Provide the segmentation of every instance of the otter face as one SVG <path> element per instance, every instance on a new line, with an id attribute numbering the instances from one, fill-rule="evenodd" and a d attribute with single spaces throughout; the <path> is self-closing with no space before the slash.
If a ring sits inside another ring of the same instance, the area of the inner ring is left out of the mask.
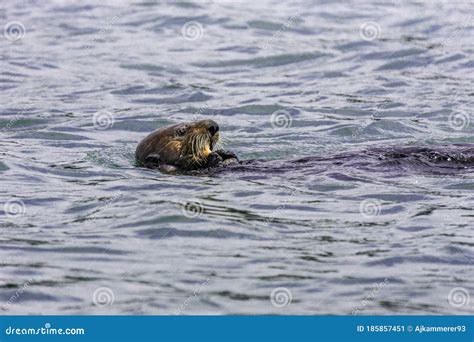
<path id="1" fill-rule="evenodd" d="M 190 168 L 202 166 L 206 164 L 207 158 L 212 151 L 219 138 L 219 126 L 214 120 L 202 120 L 189 123 L 178 124 L 161 128 L 151 134 L 141 141 L 136 150 L 136 156 L 138 160 L 145 164 L 151 160 L 153 163 L 162 164 L 175 165 L 184 168 Z"/>

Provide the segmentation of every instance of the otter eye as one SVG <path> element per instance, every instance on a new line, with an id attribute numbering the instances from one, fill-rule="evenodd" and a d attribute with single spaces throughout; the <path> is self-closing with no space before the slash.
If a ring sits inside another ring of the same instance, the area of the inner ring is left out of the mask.
<path id="1" fill-rule="evenodd" d="M 181 127 L 177 129 L 176 134 L 179 136 L 181 136 L 185 134 L 187 130 L 187 126 L 183 126 L 185 127 Z"/>

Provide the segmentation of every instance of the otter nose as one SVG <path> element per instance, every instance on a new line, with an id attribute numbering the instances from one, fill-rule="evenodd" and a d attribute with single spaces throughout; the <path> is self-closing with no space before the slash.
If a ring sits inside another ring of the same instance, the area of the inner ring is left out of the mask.
<path id="1" fill-rule="evenodd" d="M 212 136 L 213 136 L 219 131 L 219 127 L 218 124 L 212 121 L 211 120 L 208 128 L 208 129 Z"/>

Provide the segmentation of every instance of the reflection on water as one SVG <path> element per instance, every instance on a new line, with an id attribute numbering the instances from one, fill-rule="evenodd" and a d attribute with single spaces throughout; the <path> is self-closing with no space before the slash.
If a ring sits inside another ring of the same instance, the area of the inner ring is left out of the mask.
<path id="1" fill-rule="evenodd" d="M 429 172 L 415 160 L 395 175 L 380 171 L 393 169 L 390 163 L 374 169 L 355 167 L 361 152 L 374 147 L 463 144 L 474 143 L 472 121 L 473 88 L 471 36 L 474 30 L 471 4 L 375 1 L 363 3 L 300 2 L 283 4 L 278 2 L 146 2 L 124 3 L 88 1 L 73 5 L 57 1 L 29 1 L 4 3 L 0 15 L 5 29 L 0 43 L 1 73 L 0 234 L 0 302 L 4 313 L 185 314 L 471 314 L 473 246 L 473 172 Z M 220 123 L 224 148 L 233 150 L 243 159 L 265 159 L 258 172 L 239 171 L 195 176 L 173 176 L 135 167 L 133 152 L 138 141 L 151 131 L 166 124 L 210 117 Z M 303 172 L 287 161 L 310 156 L 312 165 Z M 341 164 L 330 158 L 344 153 L 354 157 Z"/>

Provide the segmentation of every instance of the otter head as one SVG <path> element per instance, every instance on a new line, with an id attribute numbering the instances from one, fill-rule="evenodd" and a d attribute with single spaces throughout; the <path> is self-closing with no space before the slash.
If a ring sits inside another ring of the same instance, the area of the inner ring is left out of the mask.
<path id="1" fill-rule="evenodd" d="M 161 128 L 152 133 L 140 142 L 136 151 L 136 156 L 139 161 L 145 164 L 151 163 L 173 165 L 183 168 L 192 168 L 205 166 L 207 162 L 207 158 L 212 151 L 219 138 L 219 126 L 214 120 L 202 120 L 196 122 L 177 124 Z"/>

